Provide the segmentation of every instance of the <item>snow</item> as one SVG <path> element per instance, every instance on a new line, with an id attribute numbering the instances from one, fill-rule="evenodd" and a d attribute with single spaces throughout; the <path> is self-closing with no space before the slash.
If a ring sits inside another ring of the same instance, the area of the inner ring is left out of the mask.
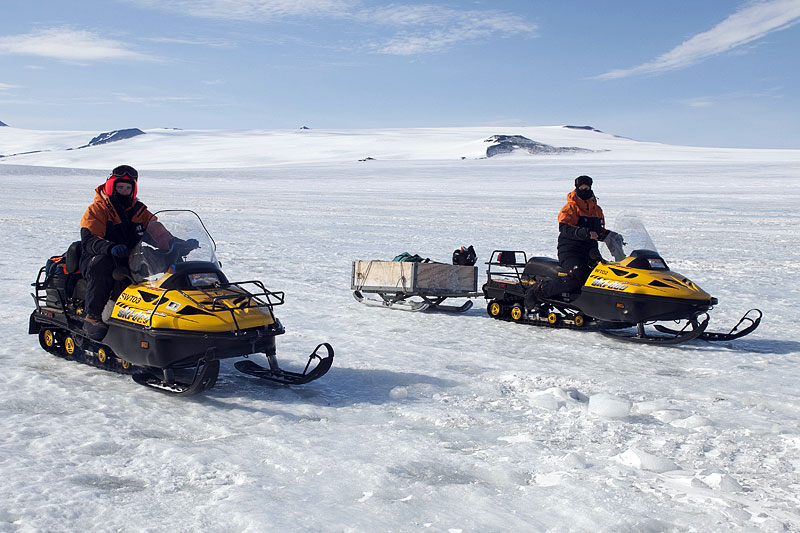
<path id="1" fill-rule="evenodd" d="M 351 132 L 164 132 L 83 150 L 62 150 L 83 144 L 94 135 L 0 129 L 0 154 L 48 148 L 54 151 L 0 159 L 0 222 L 3 231 L 0 372 L 0 530 L 5 531 L 600 531 L 800 531 L 800 350 L 797 301 L 800 151 L 718 150 L 641 143 L 585 130 L 543 127 Z M 49 356 L 27 332 L 31 283 L 47 257 L 64 251 L 78 236 L 78 220 L 109 169 L 124 162 L 140 168 L 140 196 L 151 209 L 185 208 L 197 211 L 216 240 L 224 271 L 232 279 L 262 279 L 269 288 L 286 291 L 286 304 L 276 310 L 288 332 L 277 340 L 281 365 L 296 370 L 318 342 L 329 341 L 337 352 L 332 370 L 318 381 L 299 387 L 273 386 L 236 372 L 230 360 L 223 361 L 219 383 L 201 397 L 177 398 L 138 386 L 131 379 Z M 748 337 L 719 345 L 700 341 L 673 347 L 627 344 L 590 333 L 516 325 L 489 319 L 482 300 L 463 315 L 403 312 L 360 305 L 349 292 L 351 260 L 390 259 L 404 250 L 445 262 L 457 246 L 473 244 L 479 255 L 480 285 L 486 277 L 482 263 L 496 248 L 525 249 L 529 255 L 555 255 L 556 215 L 576 175 L 589 173 L 609 221 L 631 212 L 641 217 L 666 261 L 721 301 L 711 314 L 711 330 L 729 328 L 749 307 L 760 306 L 765 317 L 760 329 Z M 485 138 L 500 133 L 519 134 L 548 144 L 612 150 L 583 156 L 477 158 Z"/>

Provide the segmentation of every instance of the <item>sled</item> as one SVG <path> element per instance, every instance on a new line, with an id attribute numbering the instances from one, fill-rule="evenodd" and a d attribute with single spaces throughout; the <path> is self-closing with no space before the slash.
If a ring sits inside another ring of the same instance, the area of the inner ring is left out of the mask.
<path id="1" fill-rule="evenodd" d="M 469 300 L 461 305 L 447 305 L 443 303 L 449 298 L 475 298 L 484 296 L 482 292 L 477 292 L 478 269 L 474 266 L 454 265 L 439 263 L 384 261 L 357 261 L 352 263 L 351 289 L 356 300 L 367 305 L 386 307 L 394 307 L 411 311 L 438 311 L 454 313 L 462 313 L 472 308 L 473 303 Z M 365 294 L 374 294 L 379 298 L 368 298 Z"/>

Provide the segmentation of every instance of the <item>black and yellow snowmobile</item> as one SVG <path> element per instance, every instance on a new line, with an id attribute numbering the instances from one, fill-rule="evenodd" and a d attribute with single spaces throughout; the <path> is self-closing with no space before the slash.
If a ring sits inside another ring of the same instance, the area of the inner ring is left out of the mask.
<path id="1" fill-rule="evenodd" d="M 495 250 L 488 263 L 487 282 L 483 287 L 484 296 L 488 300 L 487 311 L 494 318 L 539 325 L 595 330 L 614 338 L 652 344 L 676 344 L 699 338 L 710 341 L 727 341 L 742 337 L 754 331 L 760 323 L 762 314 L 757 308 L 749 310 L 728 333 L 715 333 L 706 331 L 709 321 L 708 312 L 718 301 L 686 277 L 672 270 L 657 252 L 643 226 L 636 228 L 636 222 L 628 220 L 629 224 L 640 232 L 639 241 L 644 240 L 644 247 L 626 251 L 614 250 L 618 261 L 600 261 L 594 268 L 579 292 L 562 294 L 546 299 L 532 299 L 530 292 L 537 282 L 568 275 L 555 259 L 544 257 L 527 258 L 523 251 Z M 670 327 L 660 322 L 672 321 L 677 324 Z M 649 331 L 646 326 L 652 326 L 656 333 Z"/>
<path id="2" fill-rule="evenodd" d="M 330 369 L 335 354 L 328 343 L 320 343 L 309 357 L 303 372 L 284 371 L 277 364 L 275 337 L 284 333 L 285 329 L 274 313 L 274 307 L 284 303 L 284 292 L 269 291 L 260 281 L 229 282 L 215 256 L 216 245 L 197 215 L 191 211 L 162 211 L 157 214 L 159 222 L 174 236 L 184 241 L 197 242 L 193 250 L 178 246 L 166 252 L 151 246 L 147 235 L 130 254 L 128 269 L 116 269 L 114 275 L 121 289 L 106 319 L 108 330 L 102 341 L 91 340 L 83 331 L 85 282 L 78 271 L 80 243 L 74 243 L 65 255 L 51 258 L 38 274 L 33 295 L 36 307 L 30 318 L 29 333 L 38 335 L 41 346 L 49 353 L 106 369 L 131 375 L 137 383 L 172 393 L 191 395 L 210 389 L 216 382 L 222 358 L 246 357 L 233 365 L 241 372 L 273 382 L 288 384 L 303 384 L 321 377 Z M 253 361 L 257 357 L 265 358 L 266 367 Z"/>

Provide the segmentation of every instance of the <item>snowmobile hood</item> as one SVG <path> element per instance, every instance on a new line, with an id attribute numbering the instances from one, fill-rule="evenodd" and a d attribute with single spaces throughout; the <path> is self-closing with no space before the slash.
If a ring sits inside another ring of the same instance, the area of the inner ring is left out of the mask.
<path id="1" fill-rule="evenodd" d="M 232 332 L 254 328 L 260 328 L 275 323 L 274 316 L 266 306 L 260 306 L 244 291 L 235 287 L 200 290 L 166 290 L 156 286 L 144 284 L 135 284 L 127 287 L 116 301 L 111 318 L 130 324 L 160 329 L 213 333 Z"/>
<path id="2" fill-rule="evenodd" d="M 631 261 L 630 257 L 619 263 L 598 264 L 591 273 L 584 286 L 584 290 L 598 290 L 633 295 L 659 297 L 674 299 L 711 301 L 711 296 L 683 275 L 667 269 L 654 270 L 638 268 L 627 266 Z"/>

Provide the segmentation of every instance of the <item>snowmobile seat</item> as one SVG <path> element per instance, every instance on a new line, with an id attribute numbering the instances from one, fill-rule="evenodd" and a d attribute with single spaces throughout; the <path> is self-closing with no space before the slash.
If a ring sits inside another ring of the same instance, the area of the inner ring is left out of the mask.
<path id="1" fill-rule="evenodd" d="M 561 273 L 562 277 L 566 272 L 560 265 L 556 259 L 545 257 L 531 257 L 528 261 L 523 272 L 523 277 L 540 279 L 543 278 L 557 278 Z"/>

